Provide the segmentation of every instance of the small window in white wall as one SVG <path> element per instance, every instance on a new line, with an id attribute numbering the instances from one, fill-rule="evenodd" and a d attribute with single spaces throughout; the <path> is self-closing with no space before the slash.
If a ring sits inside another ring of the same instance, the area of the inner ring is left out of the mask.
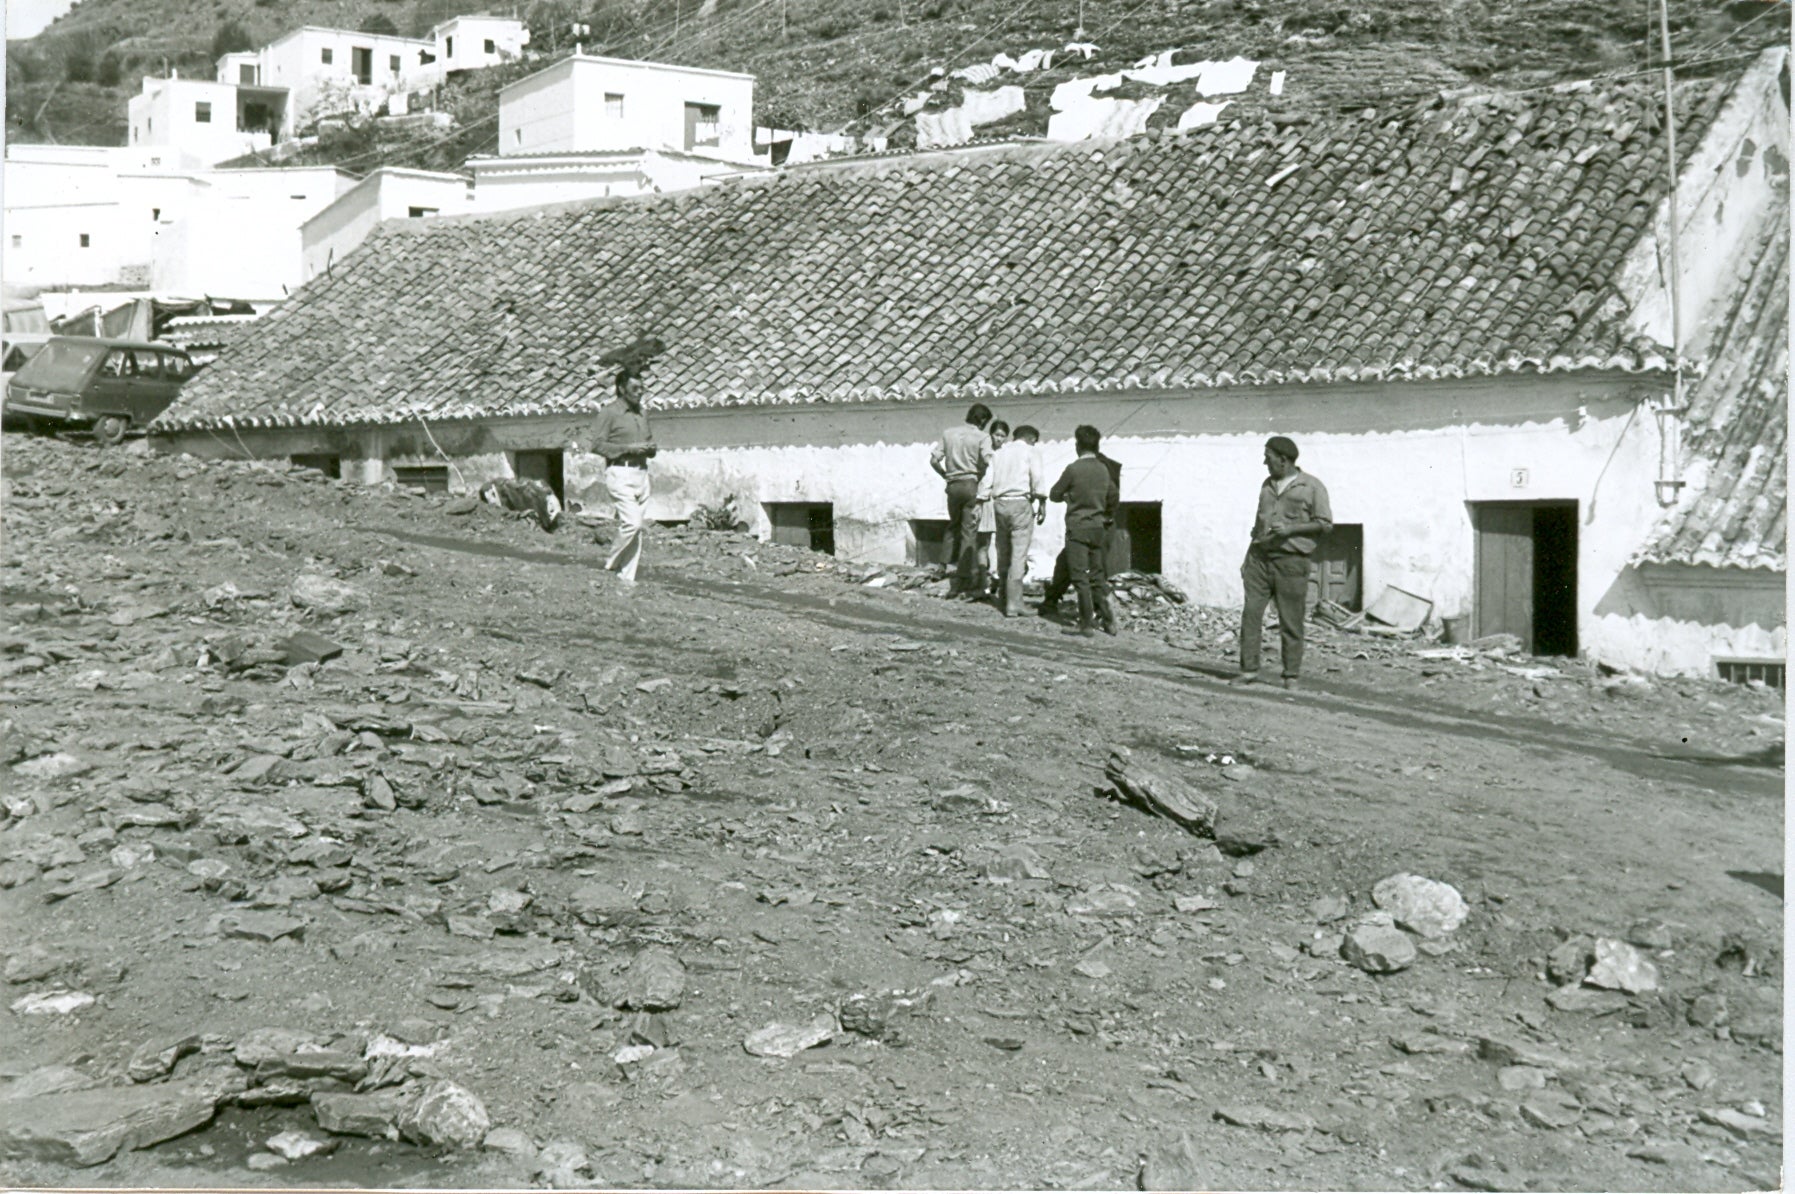
<path id="1" fill-rule="evenodd" d="M 606 93 L 605 98 L 606 115 L 611 118 L 622 119 L 624 115 L 624 96 L 620 93 Z"/>
<path id="2" fill-rule="evenodd" d="M 321 62 L 327 65 L 333 63 L 333 50 L 330 48 L 321 48 Z"/>
<path id="3" fill-rule="evenodd" d="M 523 142 L 523 129 L 514 129 L 514 144 L 521 146 Z"/>
<path id="4" fill-rule="evenodd" d="M 12 248 L 17 249 L 22 247 L 22 236 L 18 234 L 12 234 L 10 243 Z"/>
<path id="5" fill-rule="evenodd" d="M 450 37 L 445 40 L 445 57 L 450 58 L 454 58 L 454 37 Z"/>
<path id="6" fill-rule="evenodd" d="M 197 123 L 211 123 L 212 107 L 211 102 L 196 102 L 194 118 Z"/>
<path id="7" fill-rule="evenodd" d="M 484 52 L 489 55 L 496 53 L 496 46 L 493 39 L 485 39 L 483 44 Z"/>
<path id="8" fill-rule="evenodd" d="M 86 248 L 90 247 L 90 234 L 82 232 L 79 236 L 79 244 L 81 248 Z"/>
<path id="9" fill-rule="evenodd" d="M 411 206 L 408 209 L 408 218 L 418 219 L 423 218 L 437 214 L 439 209 L 433 207 Z"/>
<path id="10" fill-rule="evenodd" d="M 401 58 L 397 55 L 391 55 L 389 58 L 389 71 L 395 75 L 401 73 Z"/>
<path id="11" fill-rule="evenodd" d="M 159 208 L 152 208 L 152 221 L 159 221 L 161 213 L 161 209 Z"/>

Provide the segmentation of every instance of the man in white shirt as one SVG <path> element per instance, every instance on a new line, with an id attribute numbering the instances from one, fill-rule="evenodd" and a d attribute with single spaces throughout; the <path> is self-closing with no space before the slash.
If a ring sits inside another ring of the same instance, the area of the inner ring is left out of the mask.
<path id="1" fill-rule="evenodd" d="M 1038 431 L 1033 426 L 1017 426 L 1013 435 L 991 458 L 991 463 L 980 482 L 978 499 L 992 501 L 996 520 L 996 536 L 1003 616 L 1018 617 L 1022 615 L 1022 591 L 1034 526 L 1044 521 L 1047 485 L 1038 449 Z"/>

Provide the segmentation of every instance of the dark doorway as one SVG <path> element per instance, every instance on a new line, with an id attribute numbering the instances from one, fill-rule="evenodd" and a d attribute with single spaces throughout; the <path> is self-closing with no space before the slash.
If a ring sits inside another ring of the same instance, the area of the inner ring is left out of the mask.
<path id="1" fill-rule="evenodd" d="M 819 553 L 834 554 L 835 548 L 832 503 L 766 503 L 765 507 L 772 527 L 772 542 L 805 548 Z"/>
<path id="2" fill-rule="evenodd" d="M 1320 601 L 1325 600 L 1352 611 L 1361 610 L 1363 603 L 1362 562 L 1363 558 L 1363 526 L 1356 524 L 1335 524 L 1327 534 L 1321 537 L 1313 555 L 1314 566 L 1311 572 L 1307 608 L 1313 610 Z"/>
<path id="3" fill-rule="evenodd" d="M 514 454 L 514 472 L 518 480 L 539 480 L 547 484 L 558 500 L 565 504 L 564 483 L 564 456 L 561 450 L 519 451 Z"/>
<path id="4" fill-rule="evenodd" d="M 447 494 L 449 484 L 449 468 L 445 465 L 429 465 L 425 466 L 397 466 L 393 467 L 394 481 L 398 486 L 429 494 Z"/>
<path id="5" fill-rule="evenodd" d="M 1111 576 L 1126 571 L 1157 575 L 1162 569 L 1161 544 L 1161 502 L 1123 502 L 1118 505 L 1114 529 L 1107 558 L 1107 568 Z"/>
<path id="6" fill-rule="evenodd" d="M 333 454 L 311 454 L 295 454 L 289 458 L 294 467 L 316 470 L 333 479 L 341 479 L 340 457 Z"/>
<path id="7" fill-rule="evenodd" d="M 372 78 L 372 49 L 368 47 L 352 47 L 351 56 L 352 71 L 358 83 L 365 85 L 371 84 Z"/>
<path id="8" fill-rule="evenodd" d="M 950 565 L 951 534 L 949 521 L 944 519 L 914 519 L 910 521 L 911 533 L 911 563 L 918 565 L 938 564 Z"/>
<path id="9" fill-rule="evenodd" d="M 1530 654 L 1576 656 L 1578 649 L 1577 618 L 1577 504 L 1573 502 L 1494 502 L 1472 504 L 1476 543 L 1474 618 L 1477 636 L 1501 633 L 1515 634 Z"/>

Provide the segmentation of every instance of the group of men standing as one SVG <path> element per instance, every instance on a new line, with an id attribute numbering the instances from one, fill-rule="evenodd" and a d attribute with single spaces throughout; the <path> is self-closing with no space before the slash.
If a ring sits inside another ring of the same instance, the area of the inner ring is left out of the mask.
<path id="1" fill-rule="evenodd" d="M 1078 622 L 1065 633 L 1092 637 L 1098 628 L 1115 635 L 1118 626 L 1110 600 L 1107 554 L 1119 499 L 1121 464 L 1100 453 L 1101 435 L 1093 425 L 1079 425 L 1073 434 L 1077 457 L 1049 489 L 1039 458 L 1037 428 L 1025 425 L 1012 429 L 982 404 L 973 404 L 963 423 L 947 429 L 931 454 L 931 465 L 946 482 L 952 568 L 951 595 L 977 600 L 987 593 L 978 541 L 982 511 L 992 514 L 997 546 L 1000 602 L 1005 617 L 1020 617 L 1028 551 L 1034 527 L 1044 522 L 1047 500 L 1066 504 L 1065 543 L 1039 609 L 1051 615 L 1069 586 L 1077 594 Z M 1266 441 L 1262 458 L 1268 474 L 1261 486 L 1249 547 L 1240 569 L 1244 591 L 1237 684 L 1259 681 L 1266 606 L 1275 605 L 1279 621 L 1282 684 L 1287 688 L 1298 688 L 1305 638 L 1305 621 L 1312 554 L 1333 523 L 1326 486 L 1297 466 L 1298 447 L 1281 434 Z"/>

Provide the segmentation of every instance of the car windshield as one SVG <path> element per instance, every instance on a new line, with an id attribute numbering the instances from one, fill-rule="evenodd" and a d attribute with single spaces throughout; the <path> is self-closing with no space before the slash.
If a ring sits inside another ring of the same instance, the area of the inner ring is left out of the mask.
<path id="1" fill-rule="evenodd" d="M 45 345 L 14 377 L 19 384 L 48 388 L 76 387 L 82 384 L 93 365 L 107 351 L 103 345 L 53 340 Z"/>

